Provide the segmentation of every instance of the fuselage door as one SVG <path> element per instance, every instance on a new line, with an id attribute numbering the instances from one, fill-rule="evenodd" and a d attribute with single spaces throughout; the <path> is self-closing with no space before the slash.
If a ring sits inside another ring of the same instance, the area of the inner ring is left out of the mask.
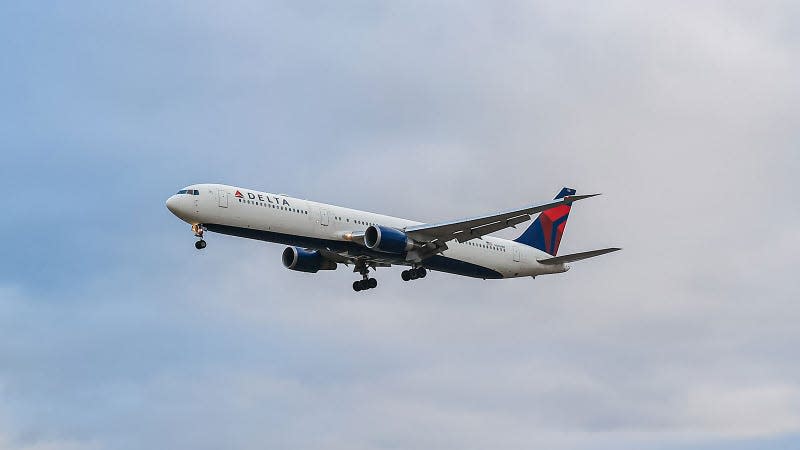
<path id="1" fill-rule="evenodd" d="M 227 193 L 224 189 L 220 189 L 219 191 L 218 189 L 218 206 L 223 208 L 227 208 L 228 206 L 228 197 Z"/>
<path id="2" fill-rule="evenodd" d="M 320 209 L 320 224 L 323 226 L 328 226 L 329 222 L 328 211 L 324 209 Z"/>
<path id="3" fill-rule="evenodd" d="M 520 260 L 520 251 L 518 247 L 517 246 L 513 246 L 512 249 L 513 259 L 515 262 L 519 262 Z"/>

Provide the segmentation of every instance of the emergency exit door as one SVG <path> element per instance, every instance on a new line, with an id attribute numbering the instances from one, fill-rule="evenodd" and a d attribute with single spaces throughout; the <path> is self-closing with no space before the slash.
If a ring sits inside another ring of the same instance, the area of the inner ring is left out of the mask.
<path id="1" fill-rule="evenodd" d="M 328 226 L 329 222 L 328 211 L 324 209 L 320 209 L 320 224 L 323 226 Z"/>
<path id="2" fill-rule="evenodd" d="M 518 247 L 514 246 L 515 247 L 512 247 L 513 260 L 516 262 L 519 262 L 520 260 L 520 251 Z"/>
<path id="3" fill-rule="evenodd" d="M 218 191 L 218 206 L 223 208 L 227 208 L 228 206 L 228 196 L 226 191 L 221 189 L 219 190 Z"/>

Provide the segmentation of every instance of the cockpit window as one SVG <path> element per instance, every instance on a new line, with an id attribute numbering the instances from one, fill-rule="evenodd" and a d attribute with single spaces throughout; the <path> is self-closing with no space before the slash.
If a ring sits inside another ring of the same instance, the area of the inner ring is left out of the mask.
<path id="1" fill-rule="evenodd" d="M 182 189 L 184 190 L 179 190 L 176 195 L 186 194 L 189 195 L 199 195 L 199 190 L 190 190 Z"/>

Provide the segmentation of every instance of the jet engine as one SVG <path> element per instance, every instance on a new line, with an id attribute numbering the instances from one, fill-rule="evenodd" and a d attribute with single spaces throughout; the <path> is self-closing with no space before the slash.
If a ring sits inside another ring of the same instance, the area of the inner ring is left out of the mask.
<path id="1" fill-rule="evenodd" d="M 393 228 L 381 226 L 371 226 L 366 229 L 364 236 L 364 243 L 366 247 L 375 250 L 388 253 L 400 254 L 414 248 L 414 241 L 409 238 L 403 231 Z"/>
<path id="2" fill-rule="evenodd" d="M 321 255 L 319 251 L 313 250 L 308 250 L 297 247 L 287 247 L 282 254 L 282 260 L 283 264 L 287 269 L 311 273 L 315 273 L 321 270 L 335 270 L 337 266 L 336 262 L 330 260 Z"/>

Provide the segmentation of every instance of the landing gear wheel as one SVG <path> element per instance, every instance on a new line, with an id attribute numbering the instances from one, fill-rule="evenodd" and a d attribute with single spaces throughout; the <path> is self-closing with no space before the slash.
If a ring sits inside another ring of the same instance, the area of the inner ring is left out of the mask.
<path id="1" fill-rule="evenodd" d="M 354 272 L 360 273 L 363 279 L 353 282 L 353 288 L 356 292 L 375 288 L 378 284 L 377 280 L 373 278 L 369 278 L 369 266 L 364 262 L 359 262 L 354 269 Z"/>
<path id="2" fill-rule="evenodd" d="M 418 279 L 423 278 L 427 275 L 427 270 L 423 267 L 414 268 L 402 271 L 401 275 L 402 281 L 409 281 Z"/>
<path id="3" fill-rule="evenodd" d="M 205 248 L 206 246 L 206 241 L 202 240 L 197 241 L 195 244 L 196 249 L 200 250 Z"/>

